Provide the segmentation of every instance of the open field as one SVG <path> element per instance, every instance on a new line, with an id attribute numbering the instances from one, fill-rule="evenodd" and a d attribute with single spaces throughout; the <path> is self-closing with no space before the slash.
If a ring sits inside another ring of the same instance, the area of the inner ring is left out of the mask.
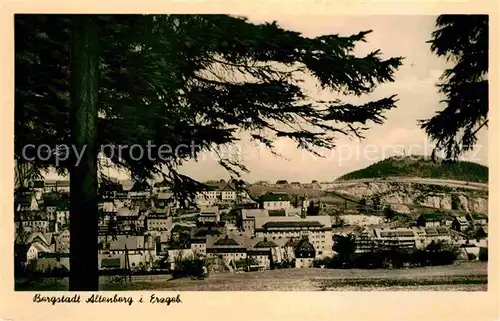
<path id="1" fill-rule="evenodd" d="M 487 291 L 487 262 L 461 262 L 450 266 L 442 266 L 388 270 L 334 269 L 289 269 L 244 273 L 219 273 L 210 275 L 207 279 L 201 280 L 182 279 L 172 280 L 168 275 L 134 276 L 131 283 L 107 283 L 108 278 L 102 276 L 100 291 L 140 290 L 157 291 L 375 291 L 394 291 L 398 290 L 411 291 Z M 52 280 L 25 290 L 67 290 L 68 279 Z"/>

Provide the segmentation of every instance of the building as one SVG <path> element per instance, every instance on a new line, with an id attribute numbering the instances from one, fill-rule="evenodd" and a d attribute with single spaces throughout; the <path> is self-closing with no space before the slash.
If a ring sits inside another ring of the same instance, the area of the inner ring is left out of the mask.
<path id="1" fill-rule="evenodd" d="M 212 227 L 208 228 L 204 227 L 202 228 L 193 228 L 191 231 L 191 250 L 195 253 L 201 256 L 206 256 L 207 252 L 206 253 L 207 245 L 207 237 L 221 237 L 224 233 L 224 229 Z"/>
<path id="2" fill-rule="evenodd" d="M 259 269 L 270 269 L 272 265 L 273 261 L 273 253 L 278 246 L 275 242 L 267 240 L 267 238 L 265 238 L 258 242 L 252 247 L 248 248 L 247 255 L 250 262 L 255 263 L 255 267 Z M 252 269 L 252 266 L 248 267 Z"/>
<path id="3" fill-rule="evenodd" d="M 154 200 L 154 206 L 159 208 L 172 207 L 177 207 L 177 203 L 172 192 L 162 192 L 157 195 Z"/>
<path id="4" fill-rule="evenodd" d="M 375 239 L 377 242 L 377 244 L 383 247 L 402 248 L 414 248 L 420 245 L 421 239 L 417 233 L 415 229 L 409 228 L 375 228 L 374 231 Z"/>
<path id="5" fill-rule="evenodd" d="M 237 214 L 238 216 L 236 222 L 236 226 L 239 228 L 249 236 L 253 236 L 255 233 L 255 221 L 256 217 L 269 217 L 269 211 L 265 209 L 239 209 Z"/>
<path id="6" fill-rule="evenodd" d="M 60 253 L 69 253 L 70 249 L 70 234 L 69 229 L 62 230 L 59 234 L 54 236 L 55 240 L 55 252 Z"/>
<path id="7" fill-rule="evenodd" d="M 20 212 L 25 212 L 30 211 L 30 212 L 39 210 L 39 205 L 35 193 L 26 193 L 20 197 L 17 207 L 17 211 Z"/>
<path id="8" fill-rule="evenodd" d="M 359 234 L 355 235 L 355 253 L 362 253 L 373 252 L 374 250 L 377 246 L 376 237 L 373 229 L 364 228 Z"/>
<path id="9" fill-rule="evenodd" d="M 111 240 L 108 248 L 100 251 L 99 256 L 99 269 L 110 268 L 110 265 L 117 265 L 117 261 L 120 260 L 120 268 L 127 268 L 126 263 L 127 257 L 131 269 L 146 268 L 151 267 L 156 258 L 156 245 L 152 237 L 145 236 L 118 235 L 116 238 Z"/>
<path id="10" fill-rule="evenodd" d="M 198 215 L 198 222 L 203 224 L 204 223 L 216 223 L 220 222 L 220 218 L 219 209 L 218 207 L 206 207 L 201 209 L 199 214 Z"/>
<path id="11" fill-rule="evenodd" d="M 291 206 L 290 199 L 288 195 L 289 194 L 282 193 L 284 194 L 272 193 L 266 193 L 268 194 L 261 195 L 259 199 L 261 206 L 262 209 L 273 210 L 289 209 Z"/>
<path id="12" fill-rule="evenodd" d="M 422 245 L 426 246 L 432 242 L 432 241 L 437 242 L 451 242 L 452 240 L 452 236 L 448 228 L 444 227 L 432 227 L 428 228 L 423 228 L 425 235 L 423 236 Z"/>
<path id="13" fill-rule="evenodd" d="M 117 230 L 125 232 L 130 231 L 139 231 L 137 224 L 140 214 L 139 207 L 124 207 L 118 208 L 115 216 L 116 222 L 116 226 Z"/>
<path id="14" fill-rule="evenodd" d="M 459 232 L 463 232 L 470 226 L 470 222 L 467 220 L 465 216 L 456 216 L 453 221 L 452 225 L 452 229 L 453 229 Z"/>
<path id="15" fill-rule="evenodd" d="M 235 187 L 234 187 L 229 184 L 225 185 L 220 191 L 220 197 L 221 201 L 226 202 L 232 202 L 236 201 L 237 195 L 237 193 Z"/>
<path id="16" fill-rule="evenodd" d="M 173 225 L 172 221 L 172 217 L 161 214 L 150 214 L 146 216 L 145 217 L 145 230 L 150 231 L 169 231 L 172 229 Z"/>
<path id="17" fill-rule="evenodd" d="M 56 208 L 56 221 L 60 226 L 64 226 L 69 225 L 69 221 L 70 213 L 69 204 L 59 204 Z"/>
<path id="18" fill-rule="evenodd" d="M 39 256 L 42 253 L 46 253 L 51 252 L 49 248 L 43 244 L 38 242 L 33 242 L 28 248 L 26 254 L 26 259 L 28 264 L 34 260 L 37 260 Z"/>
<path id="19" fill-rule="evenodd" d="M 333 256 L 333 236 L 330 216 L 308 216 L 304 218 L 298 217 L 259 217 L 255 218 L 255 236 L 265 238 L 272 240 L 282 238 L 298 238 L 307 237 L 316 250 L 317 257 Z"/>
<path id="20" fill-rule="evenodd" d="M 316 256 L 316 251 L 314 246 L 308 240 L 306 236 L 298 241 L 294 248 L 295 260 L 295 268 L 303 268 L 312 267 L 312 264 Z"/>
<path id="21" fill-rule="evenodd" d="M 49 221 L 46 215 L 42 212 L 24 212 L 26 213 L 21 213 L 20 217 L 15 221 L 16 234 L 21 228 L 24 232 L 29 233 L 41 232 L 44 233 L 49 232 Z"/>
<path id="22" fill-rule="evenodd" d="M 236 261 L 246 260 L 247 256 L 247 247 L 245 243 L 241 238 L 237 241 L 233 235 L 226 235 L 221 238 L 219 237 L 208 237 L 207 240 L 206 250 L 206 254 L 208 258 L 218 258 L 222 259 L 226 267 L 230 270 L 232 270 L 232 266 L 235 266 Z"/>
<path id="23" fill-rule="evenodd" d="M 437 227 L 441 226 L 442 215 L 435 213 L 425 213 L 423 214 L 422 214 L 418 217 L 416 222 L 417 226 L 426 227 Z"/>

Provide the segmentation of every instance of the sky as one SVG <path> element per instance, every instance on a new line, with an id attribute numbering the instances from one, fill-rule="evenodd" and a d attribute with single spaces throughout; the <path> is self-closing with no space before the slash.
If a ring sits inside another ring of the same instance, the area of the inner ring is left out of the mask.
<path id="1" fill-rule="evenodd" d="M 309 182 L 313 180 L 330 181 L 344 174 L 367 166 L 390 156 L 406 154 L 430 155 L 432 147 L 424 131 L 419 128 L 417 121 L 429 118 L 445 106 L 439 102 L 444 98 L 438 93 L 436 84 L 445 68 L 449 67 L 444 58 L 439 58 L 430 51 L 430 46 L 427 42 L 435 28 L 435 16 L 338 16 L 326 15 L 316 16 L 282 15 L 264 16 L 247 16 L 250 21 L 257 23 L 276 21 L 283 28 L 300 32 L 305 36 L 312 37 L 327 34 L 351 35 L 363 30 L 374 30 L 366 37 L 367 42 L 359 44 L 356 48 L 355 54 L 363 55 L 377 49 L 381 50 L 383 58 L 396 57 L 405 57 L 403 64 L 394 75 L 395 82 L 381 85 L 371 94 L 357 101 L 361 103 L 386 97 L 396 94 L 398 98 L 397 107 L 385 113 L 386 120 L 383 125 L 371 124 L 369 130 L 364 133 L 365 138 L 361 141 L 338 136 L 336 149 L 322 153 L 325 158 L 319 158 L 309 153 L 298 150 L 295 142 L 285 139 L 275 141 L 277 149 L 283 157 L 277 157 L 261 146 L 257 146 L 244 136 L 235 151 L 239 151 L 239 158 L 251 172 L 242 176 L 244 180 L 252 182 L 260 180 L 275 181 L 281 179 L 292 181 Z M 217 163 L 216 157 L 210 154 L 203 154 L 198 162 L 190 161 L 180 168 L 180 172 L 200 181 L 229 178 L 228 172 Z M 480 132 L 477 147 L 472 151 L 464 155 L 464 159 L 488 166 L 487 129 Z M 319 99 L 326 99 L 335 97 L 334 93 L 321 92 L 316 89 L 314 80 L 310 79 L 303 84 L 312 96 Z M 126 178 L 125 174 L 117 174 L 118 178 Z"/>
<path id="2" fill-rule="evenodd" d="M 243 175 L 243 179 L 250 181 L 264 180 L 273 181 L 284 179 L 291 181 L 309 182 L 313 180 L 329 181 L 349 172 L 366 167 L 375 162 L 394 155 L 409 154 L 430 154 L 432 147 L 424 131 L 419 128 L 417 120 L 431 118 L 435 112 L 445 107 L 440 102 L 443 98 L 438 92 L 435 86 L 447 64 L 445 58 L 439 58 L 430 51 L 430 45 L 426 43 L 435 27 L 435 16 L 314 16 L 308 17 L 288 15 L 284 16 L 247 16 L 251 22 L 262 22 L 276 20 L 281 27 L 300 32 L 305 36 L 315 37 L 324 34 L 351 35 L 363 30 L 374 30 L 367 37 L 367 42 L 359 45 L 356 53 L 364 54 L 380 48 L 384 58 L 404 56 L 403 64 L 395 74 L 393 83 L 380 85 L 367 100 L 377 99 L 397 94 L 399 100 L 396 107 L 385 114 L 387 119 L 383 125 L 372 124 L 369 130 L 364 133 L 365 139 L 361 141 L 338 136 L 336 149 L 325 154 L 323 159 L 316 157 L 309 153 L 298 150 L 294 142 L 284 139 L 276 143 L 283 158 L 279 158 L 262 148 L 258 148 L 247 139 L 241 142 L 242 159 L 251 173 Z M 224 169 L 219 166 L 214 158 L 207 154 L 206 159 L 198 163 L 191 161 L 182 167 L 182 172 L 200 180 L 216 179 L 229 176 Z M 487 131 L 483 129 L 480 133 L 477 146 L 474 150 L 464 155 L 465 159 L 488 166 Z M 331 95 L 314 92 L 320 99 Z M 314 82 L 303 84 L 314 91 Z"/>

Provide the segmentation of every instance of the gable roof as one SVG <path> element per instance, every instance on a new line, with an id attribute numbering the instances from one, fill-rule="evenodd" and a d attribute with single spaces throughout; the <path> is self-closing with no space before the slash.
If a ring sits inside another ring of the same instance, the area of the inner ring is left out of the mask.
<path id="1" fill-rule="evenodd" d="M 270 248 L 277 247 L 277 244 L 272 241 L 268 241 L 266 237 L 264 240 L 260 241 L 256 244 L 255 243 L 254 248 Z"/>
<path id="2" fill-rule="evenodd" d="M 441 221 L 442 217 L 443 216 L 437 213 L 424 213 L 420 215 L 420 219 L 421 218 L 428 222 L 434 222 Z"/>
<path id="3" fill-rule="evenodd" d="M 35 248 L 38 252 L 50 252 L 49 248 L 43 244 L 41 243 L 35 242 L 37 243 L 32 243 L 30 247 L 31 249 L 31 247 Z"/>
<path id="4" fill-rule="evenodd" d="M 261 195 L 259 198 L 260 201 L 264 202 L 283 201 L 290 201 L 289 195 L 288 194 L 268 193 L 267 194 Z"/>
<path id="5" fill-rule="evenodd" d="M 236 246 L 240 245 L 239 243 L 232 238 L 230 238 L 226 235 L 225 237 L 220 239 L 214 243 L 214 245 L 219 246 Z"/>
<path id="6" fill-rule="evenodd" d="M 313 245 L 309 242 L 307 238 L 302 238 L 295 244 L 294 251 L 299 252 L 315 252 L 315 249 Z"/>

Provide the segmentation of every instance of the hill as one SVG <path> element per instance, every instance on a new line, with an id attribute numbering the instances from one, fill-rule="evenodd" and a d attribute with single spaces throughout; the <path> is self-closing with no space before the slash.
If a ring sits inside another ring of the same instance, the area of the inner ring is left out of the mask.
<path id="1" fill-rule="evenodd" d="M 476 163 L 464 161 L 460 161 L 452 163 L 447 163 L 440 160 L 434 162 L 429 157 L 419 156 L 407 156 L 405 157 L 391 157 L 378 162 L 367 167 L 344 175 L 336 180 L 348 180 L 393 177 L 412 177 L 436 179 L 442 179 L 484 183 L 488 183 L 488 167 Z"/>

